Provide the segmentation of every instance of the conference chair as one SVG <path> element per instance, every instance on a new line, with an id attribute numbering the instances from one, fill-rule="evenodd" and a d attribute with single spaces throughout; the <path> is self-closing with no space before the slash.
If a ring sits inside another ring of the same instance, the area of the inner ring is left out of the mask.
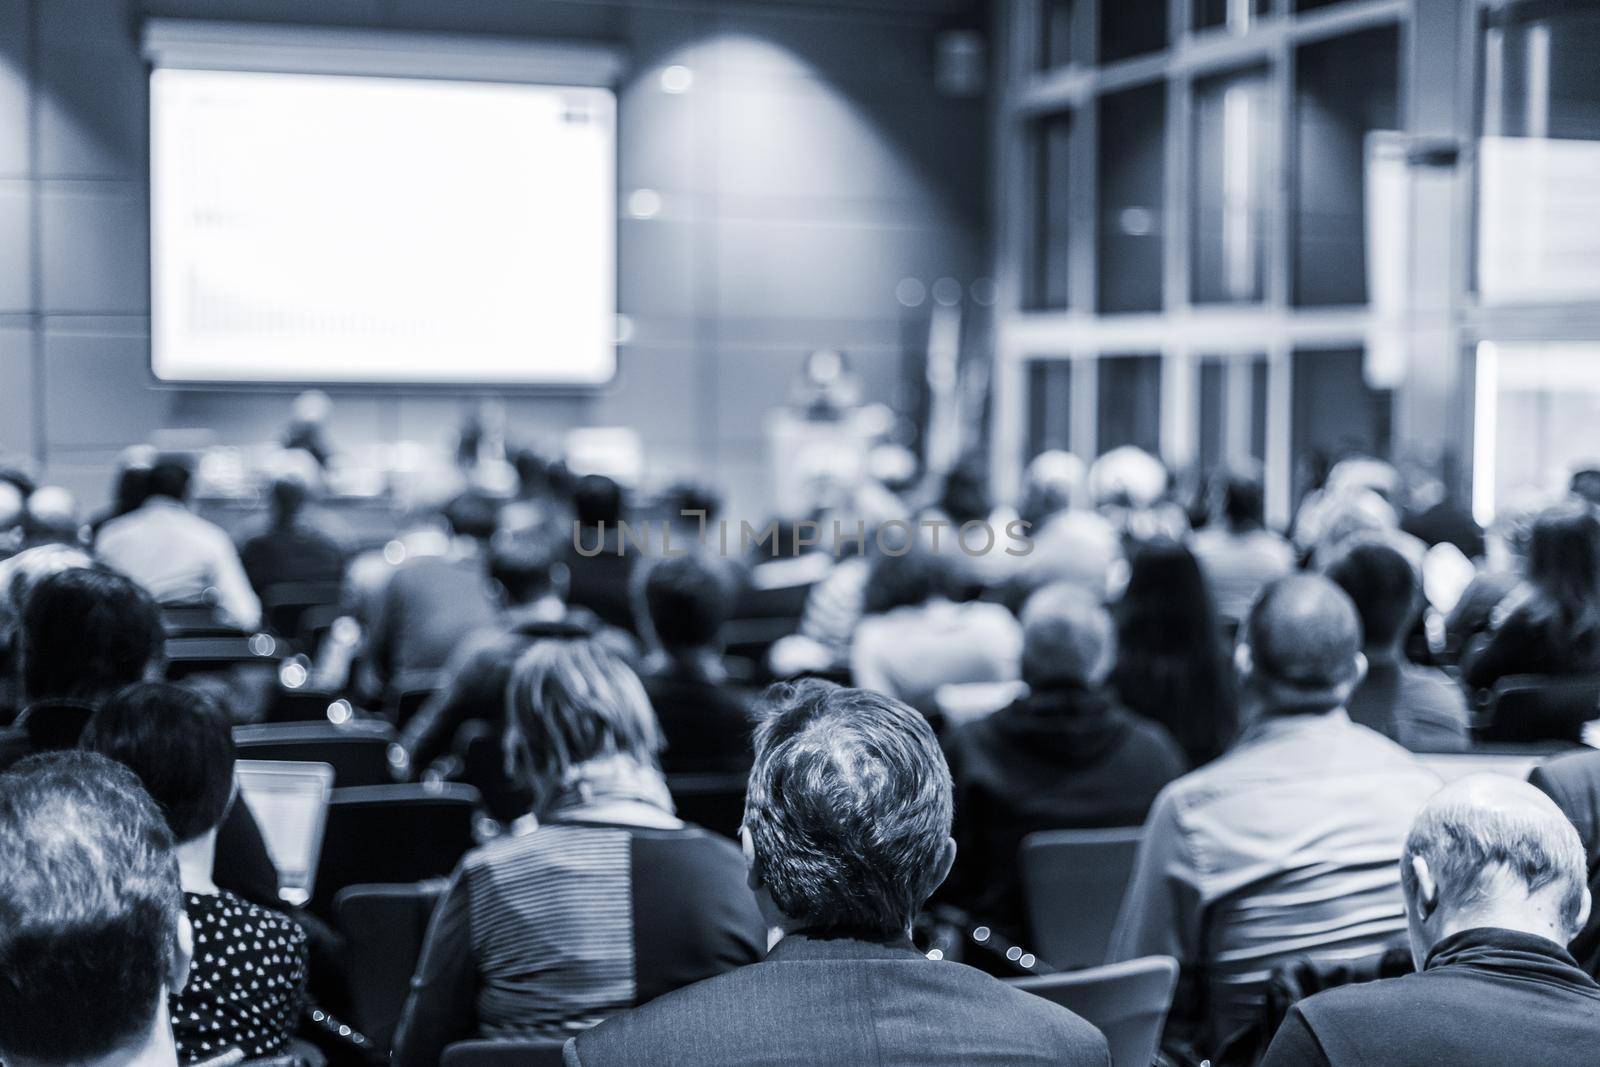
<path id="1" fill-rule="evenodd" d="M 1073 972 L 1007 979 L 1011 984 L 1069 1009 L 1102 1031 L 1110 1047 L 1112 1067 L 1149 1067 L 1154 1062 L 1178 978 L 1178 961 L 1166 956 L 1153 956 Z"/>
<path id="2" fill-rule="evenodd" d="M 205 603 L 163 604 L 160 610 L 163 627 L 168 637 L 193 637 L 238 635 L 242 633 L 239 627 L 224 618 L 216 606 Z"/>
<path id="3" fill-rule="evenodd" d="M 1565 676 L 1518 675 L 1501 678 L 1491 690 L 1484 724 L 1477 733 L 1480 739 L 1493 742 L 1529 742 L 1551 740 L 1581 742 L 1585 724 L 1600 718 L 1600 674 Z"/>
<path id="4" fill-rule="evenodd" d="M 310 908 L 316 915 L 331 916 L 337 893 L 348 886 L 365 883 L 408 883 L 449 875 L 463 855 L 474 845 L 474 814 L 481 801 L 476 790 L 453 782 L 335 788 L 330 802 Z"/>
<path id="5" fill-rule="evenodd" d="M 272 632 L 297 645 L 300 651 L 311 651 L 312 647 L 305 644 L 301 623 L 309 611 L 315 608 L 337 607 L 340 602 L 341 588 L 338 582 L 278 582 L 268 586 L 261 592 L 265 619 Z"/>
<path id="6" fill-rule="evenodd" d="M 474 1040 L 458 1042 L 447 1047 L 441 1057 L 441 1067 L 560 1067 L 563 1062 L 562 1051 L 565 1041 L 561 1039 L 528 1038 L 515 1040 Z"/>
<path id="7" fill-rule="evenodd" d="M 345 968 L 348 979 L 350 1021 L 382 1052 L 389 1051 L 410 990 L 410 980 L 421 954 L 431 916 L 448 883 L 441 879 L 402 884 L 360 884 L 345 887 L 336 894 L 334 904 L 337 926 L 345 939 Z"/>
<path id="8" fill-rule="evenodd" d="M 1029 834 L 1019 849 L 1019 867 L 1032 948 L 1053 966 L 1065 970 L 1098 965 L 1105 960 L 1111 935 L 1132 868 L 1142 829 L 1134 828 L 1054 830 Z"/>
<path id="9" fill-rule="evenodd" d="M 667 782 L 679 818 L 736 840 L 743 816 L 748 774 L 742 773 L 688 773 L 667 775 Z"/>
<path id="10" fill-rule="evenodd" d="M 400 692 L 396 698 L 393 708 L 394 721 L 398 727 L 403 729 L 411 718 L 433 697 L 437 688 L 425 688 L 407 689 Z"/>
<path id="11" fill-rule="evenodd" d="M 373 720 L 355 720 L 339 724 L 327 721 L 254 724 L 234 728 L 234 738 L 239 757 L 249 759 L 305 761 L 327 763 L 335 769 L 335 787 L 377 786 L 395 782 L 397 768 L 404 766 L 394 730 L 389 724 Z"/>

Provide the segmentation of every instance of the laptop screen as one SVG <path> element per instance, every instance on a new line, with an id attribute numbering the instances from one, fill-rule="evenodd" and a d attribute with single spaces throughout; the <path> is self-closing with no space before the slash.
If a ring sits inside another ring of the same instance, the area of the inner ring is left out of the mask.
<path id="1" fill-rule="evenodd" d="M 280 896 L 289 903 L 299 905 L 309 900 L 316 872 L 334 773 L 328 764 L 311 762 L 239 760 L 235 765 L 240 794 L 258 822 L 270 856 L 279 874 Z"/>

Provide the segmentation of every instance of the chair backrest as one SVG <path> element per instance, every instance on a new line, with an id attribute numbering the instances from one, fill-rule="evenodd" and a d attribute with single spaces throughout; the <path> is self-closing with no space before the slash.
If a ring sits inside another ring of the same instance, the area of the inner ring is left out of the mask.
<path id="1" fill-rule="evenodd" d="M 420 956 L 429 922 L 446 885 L 442 879 L 403 884 L 360 884 L 346 887 L 335 896 L 334 907 L 338 928 L 345 938 L 345 970 L 348 976 L 350 1021 L 382 1051 L 389 1050 L 410 989 L 410 980 Z"/>
<path id="2" fill-rule="evenodd" d="M 448 875 L 473 844 L 474 815 L 480 799 L 476 789 L 448 782 L 335 789 L 330 802 L 311 910 L 320 915 L 331 916 L 334 897 L 343 887 L 363 883 L 406 883 Z"/>
<path id="3" fill-rule="evenodd" d="M 386 723 L 370 720 L 357 720 L 339 724 L 325 721 L 255 724 L 234 728 L 234 738 L 240 759 L 286 760 L 327 763 L 334 768 L 336 787 L 372 786 L 393 783 L 398 750 L 394 728 Z"/>
<path id="4" fill-rule="evenodd" d="M 1600 674 L 1567 676 L 1518 675 L 1499 679 L 1491 693 L 1487 723 L 1479 733 L 1484 740 L 1526 742 L 1548 740 L 1580 741 L 1584 725 L 1600 717 Z"/>
<path id="5" fill-rule="evenodd" d="M 166 678 L 175 680 L 201 673 L 225 672 L 241 666 L 273 666 L 287 652 L 282 643 L 264 633 L 249 634 L 235 631 L 231 633 L 199 636 L 169 636 L 165 642 Z"/>
<path id="6" fill-rule="evenodd" d="M 442 1054 L 441 1067 L 562 1067 L 564 1040 L 531 1038 L 516 1040 L 475 1040 L 458 1042 L 447 1047 Z"/>
<path id="7" fill-rule="evenodd" d="M 738 828 L 742 822 L 749 775 L 742 773 L 720 773 L 690 774 L 668 774 L 667 781 L 678 816 L 684 820 L 731 838 L 737 838 Z"/>
<path id="8" fill-rule="evenodd" d="M 1027 835 L 1019 849 L 1019 866 L 1032 946 L 1040 956 L 1061 970 L 1103 963 L 1142 832 L 1139 827 L 1106 829 L 1051 830 Z"/>
<path id="9" fill-rule="evenodd" d="M 1149 1067 L 1155 1060 L 1160 1038 L 1176 985 L 1179 969 L 1177 961 L 1168 956 L 1154 956 L 1073 972 L 1009 979 L 1010 983 L 1071 1010 L 1101 1030 L 1110 1045 L 1112 1067 Z"/>
<path id="10" fill-rule="evenodd" d="M 314 608 L 337 607 L 341 598 L 341 588 L 338 582 L 282 582 L 272 584 L 261 592 L 265 617 L 270 628 L 280 636 L 291 641 L 301 639 L 301 622 L 308 611 Z"/>
<path id="11" fill-rule="evenodd" d="M 410 719 L 424 706 L 437 690 L 433 688 L 406 689 L 398 694 L 394 708 L 396 725 L 403 729 Z"/>

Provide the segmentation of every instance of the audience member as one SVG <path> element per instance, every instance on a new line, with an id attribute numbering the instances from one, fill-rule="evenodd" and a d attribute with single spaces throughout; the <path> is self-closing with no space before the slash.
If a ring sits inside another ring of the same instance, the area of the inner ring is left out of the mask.
<path id="1" fill-rule="evenodd" d="M 1125 445 L 1110 450 L 1096 459 L 1089 469 L 1088 484 L 1095 509 L 1106 517 L 1128 548 L 1147 539 L 1161 537 L 1178 540 L 1189 534 L 1187 513 L 1169 498 L 1171 474 L 1158 458 L 1135 446 Z"/>
<path id="2" fill-rule="evenodd" d="M 1404 930 L 1397 866 L 1407 826 L 1439 781 L 1408 752 L 1376 732 L 1351 722 L 1343 707 L 1365 672 L 1356 610 L 1339 587 L 1318 576 L 1296 575 L 1277 580 L 1262 592 L 1244 626 L 1236 654 L 1246 702 L 1255 719 L 1229 754 L 1167 786 L 1153 806 L 1113 937 L 1110 959 L 1123 960 L 1154 954 L 1173 955 L 1192 975 L 1205 1004 L 1177 1004 L 1173 1010 L 1180 1031 L 1203 1008 L 1216 1039 L 1247 1023 L 1259 1012 L 1262 985 L 1273 968 L 1292 956 L 1346 960 L 1381 949 Z"/>
<path id="3" fill-rule="evenodd" d="M 1084 462 L 1065 451 L 1046 451 L 1039 455 L 1028 465 L 1019 517 L 1027 523 L 1031 546 L 1027 555 L 1015 557 L 1013 587 L 1008 594 L 1008 602 L 1020 604 L 1034 590 L 1058 581 L 1079 585 L 1098 598 L 1107 594 L 1107 580 L 1124 556 L 1116 530 L 1103 516 L 1088 507 Z"/>
<path id="4" fill-rule="evenodd" d="M 623 544 L 620 525 L 626 516 L 626 500 L 621 486 L 610 478 L 598 475 L 587 475 L 578 480 L 573 497 L 576 527 L 571 531 L 571 547 L 566 560 L 571 579 L 571 602 L 592 610 L 607 624 L 632 632 L 636 624 L 633 600 L 633 573 L 639 551 L 632 543 Z"/>
<path id="5" fill-rule="evenodd" d="M 1560 675 L 1600 671 L 1600 519 L 1587 506 L 1570 504 L 1548 509 L 1535 521 L 1529 540 L 1526 595 L 1514 604 L 1503 602 L 1497 610 L 1505 615 L 1492 634 L 1462 655 L 1461 670 L 1464 681 L 1475 689 L 1490 689 L 1501 677 L 1525 674 Z"/>
<path id="6" fill-rule="evenodd" d="M 1442 790 L 1427 803 L 1409 832 L 1400 866 L 1415 974 L 1330 990 L 1296 1004 L 1275 1038 L 1262 1067 L 1377 1067 L 1429 1063 L 1465 1067 L 1498 1067 L 1509 1064 L 1574 1064 L 1589 1061 L 1600 1046 L 1600 984 L 1579 969 L 1563 946 L 1583 924 L 1591 908 L 1582 849 L 1573 830 L 1556 806 L 1526 783 L 1485 775 L 1465 777 Z"/>
<path id="7" fill-rule="evenodd" d="M 159 677 L 165 640 L 159 610 L 147 592 L 124 576 L 106 570 L 70 568 L 40 578 L 28 592 L 17 636 L 24 710 L 15 723 L 0 734 L 0 770 L 29 754 L 76 747 L 93 712 L 113 693 L 125 686 Z M 278 900 L 277 873 L 249 807 L 239 804 L 230 811 L 219 835 L 217 874 L 224 887 L 255 902 L 273 906 Z"/>
<path id="8" fill-rule="evenodd" d="M 1022 677 L 1030 692 L 1011 705 L 953 732 L 946 745 L 955 785 L 957 864 L 950 889 L 975 916 L 1021 937 L 1022 904 L 1016 855 L 1023 837 L 1042 829 L 1141 826 L 1159 789 L 1188 769 L 1182 752 L 1165 728 L 1130 714 L 1119 706 L 1104 684 L 1116 656 L 1114 625 L 1107 611 L 1081 587 L 1063 583 L 1036 591 L 1023 610 Z"/>
<path id="9" fill-rule="evenodd" d="M 729 577 L 701 554 L 693 553 L 654 562 L 647 572 L 643 592 L 646 618 L 644 627 L 656 646 L 642 666 L 641 678 L 660 725 L 666 746 L 660 761 L 666 772 L 747 772 L 751 762 L 752 711 L 747 698 L 731 681 L 721 654 L 720 631 L 733 605 Z"/>
<path id="10" fill-rule="evenodd" d="M 21 491 L 9 482 L 0 480 L 0 562 L 21 549 L 24 537 L 25 499 Z"/>
<path id="11" fill-rule="evenodd" d="M 916 911 L 949 872 L 953 860 L 951 780 L 930 726 L 910 708 L 880 694 L 812 682 L 781 692 L 759 729 L 741 837 L 751 885 L 776 942 L 767 960 L 692 986 L 604 1023 L 567 1044 L 565 1058 L 571 1067 L 650 1063 L 664 1067 L 775 1064 L 797 1067 L 853 1063 L 1110 1065 L 1105 1040 L 1096 1030 L 1064 1009 L 958 963 L 930 960 L 910 944 L 910 927 Z"/>
<path id="12" fill-rule="evenodd" d="M 1590 508 L 1600 508 L 1600 467 L 1592 465 L 1585 465 L 1574 471 L 1569 479 L 1569 493 Z"/>
<path id="13" fill-rule="evenodd" d="M 1135 551 L 1126 591 L 1114 609 L 1117 626 L 1117 662 L 1110 681 L 1122 704 L 1135 713 L 1164 726 L 1182 747 L 1191 767 L 1199 767 L 1220 755 L 1232 742 L 1239 728 L 1232 674 L 1223 645 L 1221 626 L 1197 560 L 1181 543 L 1161 538 L 1146 542 Z"/>
<path id="14" fill-rule="evenodd" d="M 52 545 L 78 547 L 81 543 L 76 501 L 69 491 L 60 486 L 45 485 L 38 488 L 27 498 L 23 523 L 23 549 Z"/>
<path id="15" fill-rule="evenodd" d="M 1440 670 L 1416 666 L 1406 660 L 1403 647 L 1423 605 L 1419 574 L 1399 552 L 1383 543 L 1358 541 L 1345 549 L 1324 573 L 1352 599 L 1360 619 L 1367 673 L 1348 701 L 1347 710 L 1353 722 L 1370 727 L 1415 752 L 1458 752 L 1468 747 L 1468 713 L 1463 692 Z"/>
<path id="16" fill-rule="evenodd" d="M 1585 750 L 1548 760 L 1533 769 L 1529 781 L 1553 800 L 1575 827 L 1585 854 L 1591 892 L 1600 891 L 1600 752 Z M 1571 939 L 1569 949 L 1580 966 L 1590 975 L 1600 978 L 1600 915 L 1591 911 L 1584 928 Z"/>
<path id="17" fill-rule="evenodd" d="M 283 1053 L 299 1020 L 307 974 L 306 934 L 295 922 L 219 888 L 213 878 L 218 830 L 235 798 L 234 745 L 226 717 L 207 697 L 170 684 L 145 682 L 120 691 L 97 711 L 83 734 L 82 747 L 131 768 L 160 808 L 176 846 L 184 908 L 195 937 L 186 985 L 170 999 L 171 1022 L 182 1063 L 195 1063 L 236 1050 L 251 1059 Z"/>
<path id="18" fill-rule="evenodd" d="M 86 552 L 79 548 L 60 545 L 38 545 L 0 562 L 0 722 L 9 725 L 21 710 L 23 698 L 20 673 L 20 650 L 17 637 L 22 615 L 22 607 L 33 586 L 44 577 L 65 569 L 91 567 L 93 562 Z"/>
<path id="19" fill-rule="evenodd" d="M 315 494 L 316 463 L 306 452 L 298 452 L 310 470 L 300 469 L 287 460 L 273 478 L 269 490 L 269 513 L 263 529 L 246 539 L 240 550 L 241 562 L 258 597 L 270 604 L 273 588 L 288 583 L 317 583 L 336 586 L 343 579 L 348 553 L 343 543 L 313 511 L 310 504 Z"/>
<path id="20" fill-rule="evenodd" d="M 1456 464 L 1451 456 L 1439 456 L 1430 462 L 1428 456 L 1408 466 L 1405 506 L 1401 518 L 1401 529 L 1431 547 L 1441 544 L 1451 544 L 1470 560 L 1480 559 L 1485 553 L 1485 532 L 1454 490 Z"/>
<path id="21" fill-rule="evenodd" d="M 162 605 L 212 604 L 235 625 L 253 630 L 261 621 L 260 603 L 250 584 L 231 539 L 220 528 L 194 514 L 187 506 L 191 479 L 189 467 L 176 459 L 159 460 L 148 473 L 148 499 L 136 510 L 104 524 L 94 545 L 101 560 L 141 584 Z"/>
<path id="22" fill-rule="evenodd" d="M 497 519 L 492 503 L 478 493 L 463 493 L 451 501 L 441 514 L 450 536 L 441 553 L 410 556 L 395 567 L 379 595 L 366 641 L 366 656 L 382 692 L 392 701 L 408 690 L 435 688 L 452 652 L 467 634 L 494 625 L 496 609 L 489 581 L 485 545 L 495 532 Z"/>
<path id="23" fill-rule="evenodd" d="M 133 512 L 145 503 L 149 495 L 149 475 L 159 455 L 153 446 L 141 444 L 124 449 L 119 455 L 110 505 L 93 514 L 88 524 L 92 537 L 97 538 L 100 531 L 108 522 Z"/>
<path id="24" fill-rule="evenodd" d="M 760 957 L 762 928 L 736 848 L 723 838 L 677 820 L 656 762 L 660 733 L 639 681 L 628 667 L 594 641 L 544 641 L 522 655 L 508 688 L 507 745 L 533 798 L 538 828 L 498 839 L 466 855 L 433 918 L 394 1049 L 396 1067 L 436 1064 L 445 1045 L 462 1038 L 570 1034 L 661 994 Z"/>
<path id="25" fill-rule="evenodd" d="M 456 647 L 440 676 L 442 684 L 405 726 L 400 739 L 415 767 L 426 767 L 450 748 L 465 724 L 500 724 L 504 721 L 506 687 L 518 657 L 536 642 L 548 639 L 598 638 L 619 656 L 631 659 L 635 653 L 632 639 L 623 632 L 606 627 L 592 612 L 566 603 L 567 575 L 561 531 L 543 525 L 523 530 L 501 529 L 490 541 L 489 568 L 502 608 L 495 624 L 468 635 Z"/>
<path id="26" fill-rule="evenodd" d="M 0 776 L 0 894 L 0 1058 L 13 1067 L 175 1067 L 177 1061 L 167 995 L 183 987 L 191 943 L 183 916 L 177 863 L 170 834 L 158 810 L 131 772 L 97 755 L 75 752 L 36 757 Z"/>
<path id="27" fill-rule="evenodd" d="M 1286 540 L 1265 527 L 1264 496 L 1260 480 L 1231 473 L 1215 480 L 1212 487 L 1208 525 L 1195 533 L 1189 544 L 1208 582 L 1221 617 L 1237 622 L 1246 616 L 1257 594 L 1269 582 L 1294 570 L 1295 552 Z"/>
<path id="28" fill-rule="evenodd" d="M 877 553 L 864 592 L 865 616 L 856 628 L 850 654 L 850 669 L 855 684 L 901 700 L 927 714 L 935 712 L 935 692 L 943 684 L 1013 680 L 1017 677 L 1022 641 L 1017 619 L 1000 604 L 951 601 L 949 594 L 953 578 L 945 556 L 914 540 L 897 551 Z M 944 552 L 960 550 L 945 544 Z"/>
<path id="29" fill-rule="evenodd" d="M 1544 507 L 1520 503 L 1500 508 L 1485 534 L 1485 558 L 1449 612 L 1445 622 L 1447 650 L 1453 661 L 1478 636 L 1489 631 L 1496 618 L 1495 608 L 1523 584 L 1529 543 L 1533 526 Z"/>

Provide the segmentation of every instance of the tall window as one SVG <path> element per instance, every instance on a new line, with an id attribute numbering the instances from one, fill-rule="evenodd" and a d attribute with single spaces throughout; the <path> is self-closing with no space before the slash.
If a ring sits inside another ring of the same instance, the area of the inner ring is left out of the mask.
<path id="1" fill-rule="evenodd" d="M 1071 118 L 1069 114 L 1048 117 L 1035 123 L 1031 148 L 1033 153 L 1034 209 L 1027 294 L 1029 307 L 1039 309 L 1066 308 L 1068 301 L 1068 275 L 1071 198 L 1070 179 L 1070 148 Z"/>
<path id="2" fill-rule="evenodd" d="M 1270 175 L 1267 151 L 1270 135 L 1270 80 L 1266 68 L 1252 68 L 1199 80 L 1194 83 L 1192 176 L 1191 299 L 1198 303 L 1260 301 L 1264 293 L 1266 250 L 1266 207 Z"/>
<path id="3" fill-rule="evenodd" d="M 1098 309 L 1103 312 L 1156 311 L 1162 307 L 1163 243 L 1166 85 L 1164 81 L 1101 97 L 1099 104 L 1098 143 L 1098 182 L 1099 223 L 1097 235 Z"/>
<path id="4" fill-rule="evenodd" d="M 1158 355 L 1103 356 L 1097 363 L 1097 452 L 1101 453 L 1123 445 L 1134 445 L 1152 453 L 1160 453 L 1160 408 L 1161 360 Z"/>

